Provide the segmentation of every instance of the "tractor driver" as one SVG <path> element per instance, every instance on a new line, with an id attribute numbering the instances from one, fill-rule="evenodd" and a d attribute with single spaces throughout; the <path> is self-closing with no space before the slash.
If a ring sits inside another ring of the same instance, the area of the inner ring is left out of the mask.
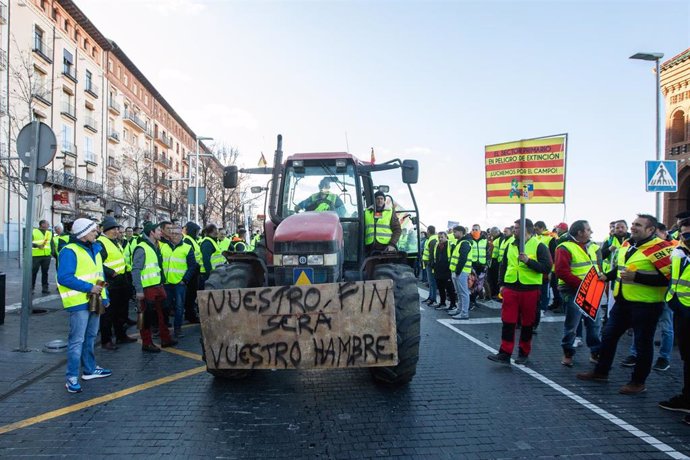
<path id="1" fill-rule="evenodd" d="M 330 188 L 331 178 L 325 177 L 319 182 L 319 192 L 311 195 L 306 199 L 302 201 L 295 206 L 295 212 L 299 212 L 301 210 L 321 212 L 326 211 L 335 211 L 340 217 L 344 216 L 345 212 L 344 204 L 341 199 L 337 195 L 330 192 Z"/>
<path id="2" fill-rule="evenodd" d="M 365 246 L 368 255 L 375 251 L 388 252 L 393 252 L 397 250 L 396 246 L 400 238 L 402 231 L 400 223 L 394 211 L 386 206 L 386 197 L 383 192 L 377 191 L 374 196 L 375 200 L 374 204 L 366 209 L 364 214 L 365 236 Z"/>

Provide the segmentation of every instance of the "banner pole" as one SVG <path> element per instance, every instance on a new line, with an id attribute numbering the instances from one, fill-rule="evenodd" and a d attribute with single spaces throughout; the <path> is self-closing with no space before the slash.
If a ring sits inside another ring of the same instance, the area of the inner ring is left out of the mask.
<path id="1" fill-rule="evenodd" d="M 520 232 L 519 247 L 519 251 L 521 254 L 524 253 L 525 247 L 525 235 L 526 231 L 525 216 L 526 206 L 523 202 L 520 205 Z"/>

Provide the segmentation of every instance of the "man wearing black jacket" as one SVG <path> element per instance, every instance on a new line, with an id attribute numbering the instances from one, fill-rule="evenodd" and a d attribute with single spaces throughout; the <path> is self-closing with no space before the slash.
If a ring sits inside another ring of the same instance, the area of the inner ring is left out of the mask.
<path id="1" fill-rule="evenodd" d="M 548 248 L 542 243 L 533 237 L 534 227 L 531 219 L 525 219 L 524 251 L 520 251 L 520 241 L 523 237 L 520 227 L 520 220 L 515 221 L 514 226 L 515 241 L 510 244 L 507 249 L 499 270 L 499 279 L 500 291 L 503 298 L 501 317 L 503 325 L 501 345 L 498 353 L 489 355 L 487 359 L 509 365 L 514 346 L 516 324 L 519 316 L 522 324 L 519 343 L 519 354 L 515 361 L 516 364 L 525 364 L 531 351 L 531 343 L 533 332 L 533 328 L 543 277 L 551 271 L 552 263 Z"/>
<path id="2" fill-rule="evenodd" d="M 113 217 L 108 217 L 102 222 L 103 233 L 98 239 L 102 246 L 100 253 L 103 261 L 104 272 L 110 298 L 110 305 L 100 319 L 101 347 L 108 350 L 116 350 L 117 346 L 112 339 L 114 331 L 117 344 L 136 342 L 136 339 L 129 337 L 126 333 L 126 323 L 131 290 L 125 271 L 125 262 L 122 248 L 119 243 L 121 227 Z"/>

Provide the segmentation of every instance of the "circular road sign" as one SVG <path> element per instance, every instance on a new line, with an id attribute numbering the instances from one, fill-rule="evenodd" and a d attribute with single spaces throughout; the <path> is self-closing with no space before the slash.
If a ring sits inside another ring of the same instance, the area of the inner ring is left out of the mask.
<path id="1" fill-rule="evenodd" d="M 31 122 L 23 127 L 17 137 L 17 152 L 22 162 L 28 166 L 31 164 L 31 152 L 36 144 L 36 135 L 38 134 L 38 147 L 37 168 L 42 168 L 49 164 L 53 159 L 57 147 L 55 134 L 49 126 L 41 122 L 38 122 L 38 133 L 36 131 L 35 122 Z"/>

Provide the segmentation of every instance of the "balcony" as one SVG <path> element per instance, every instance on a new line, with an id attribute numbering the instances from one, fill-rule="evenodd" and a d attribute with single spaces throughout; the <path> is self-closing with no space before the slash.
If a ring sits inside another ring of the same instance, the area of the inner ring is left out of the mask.
<path id="1" fill-rule="evenodd" d="M 169 188 L 170 184 L 170 181 L 166 179 L 162 175 L 160 176 L 154 176 L 154 183 L 158 186 L 160 186 L 165 188 Z"/>
<path id="2" fill-rule="evenodd" d="M 73 81 L 74 83 L 78 83 L 77 82 L 76 68 L 74 66 L 70 65 L 63 65 L 63 68 L 62 75 Z"/>
<path id="3" fill-rule="evenodd" d="M 95 133 L 98 131 L 98 126 L 96 120 L 91 116 L 86 116 L 85 119 L 84 123 L 84 127 Z"/>
<path id="4" fill-rule="evenodd" d="M 119 143 L 120 141 L 119 133 L 115 131 L 110 131 L 108 135 L 108 140 L 114 143 Z"/>
<path id="5" fill-rule="evenodd" d="M 153 160 L 155 156 L 153 152 L 149 151 L 144 151 L 143 154 L 143 158 L 147 160 Z"/>
<path id="6" fill-rule="evenodd" d="M 6 24 L 7 22 L 7 7 L 5 3 L 0 2 L 0 24 Z"/>
<path id="7" fill-rule="evenodd" d="M 7 52 L 4 50 L 0 49 L 0 68 L 1 70 L 5 70 L 7 67 Z"/>
<path id="8" fill-rule="evenodd" d="M 153 134 L 153 129 L 149 126 L 147 126 L 144 131 L 145 136 L 150 139 L 153 139 L 154 135 Z"/>
<path id="9" fill-rule="evenodd" d="M 86 82 L 85 88 L 85 92 L 96 98 L 100 97 L 99 96 L 99 90 L 98 86 L 93 83 L 92 81 L 88 80 Z"/>
<path id="10" fill-rule="evenodd" d="M 667 148 L 667 158 L 670 158 L 672 156 L 682 155 L 690 153 L 690 140 L 685 142 L 677 143 L 671 145 L 671 147 Z"/>
<path id="11" fill-rule="evenodd" d="M 34 52 L 45 61 L 49 64 L 53 62 L 52 57 L 53 52 L 52 48 L 47 45 L 39 36 L 34 35 L 34 38 L 32 50 Z"/>
<path id="12" fill-rule="evenodd" d="M 76 111 L 75 106 L 71 104 L 68 102 L 63 102 L 62 105 L 61 110 L 61 114 L 62 114 L 76 121 Z"/>
<path id="13" fill-rule="evenodd" d="M 172 140 L 171 137 L 162 132 L 158 131 L 160 132 L 156 133 L 155 139 L 159 142 L 166 146 L 167 148 L 171 148 L 172 144 Z"/>
<path id="14" fill-rule="evenodd" d="M 143 132 L 146 128 L 146 123 L 142 120 L 135 114 L 128 110 L 125 110 L 123 118 L 124 120 L 134 127 Z"/>
<path id="15" fill-rule="evenodd" d="M 169 169 L 172 167 L 172 161 L 171 159 L 159 154 L 160 155 L 155 155 L 155 156 L 154 160 L 158 163 L 164 166 Z"/>
<path id="16" fill-rule="evenodd" d="M 85 163 L 93 165 L 97 165 L 97 161 L 95 153 L 91 151 L 85 151 L 84 155 L 85 157 Z"/>
<path id="17" fill-rule="evenodd" d="M 102 196 L 103 192 L 103 186 L 99 183 L 76 177 L 72 173 L 61 170 L 54 170 L 46 167 L 47 173 L 47 178 L 46 182 L 55 185 L 61 186 L 70 189 Z"/>
<path id="18" fill-rule="evenodd" d="M 52 93 L 48 91 L 40 90 L 35 90 L 33 94 L 32 95 L 34 99 L 48 106 L 52 105 Z"/>
<path id="19" fill-rule="evenodd" d="M 76 157 L 77 155 L 77 150 L 76 145 L 70 142 L 66 141 L 63 140 L 61 144 L 61 152 L 67 155 Z"/>
<path id="20" fill-rule="evenodd" d="M 116 114 L 120 114 L 121 112 L 121 108 L 120 104 L 115 101 L 111 99 L 108 102 L 108 106 L 109 110 Z"/>
<path id="21" fill-rule="evenodd" d="M 122 162 L 121 161 L 117 159 L 112 157 L 108 157 L 107 164 L 108 167 L 117 170 L 121 170 L 122 166 Z"/>

